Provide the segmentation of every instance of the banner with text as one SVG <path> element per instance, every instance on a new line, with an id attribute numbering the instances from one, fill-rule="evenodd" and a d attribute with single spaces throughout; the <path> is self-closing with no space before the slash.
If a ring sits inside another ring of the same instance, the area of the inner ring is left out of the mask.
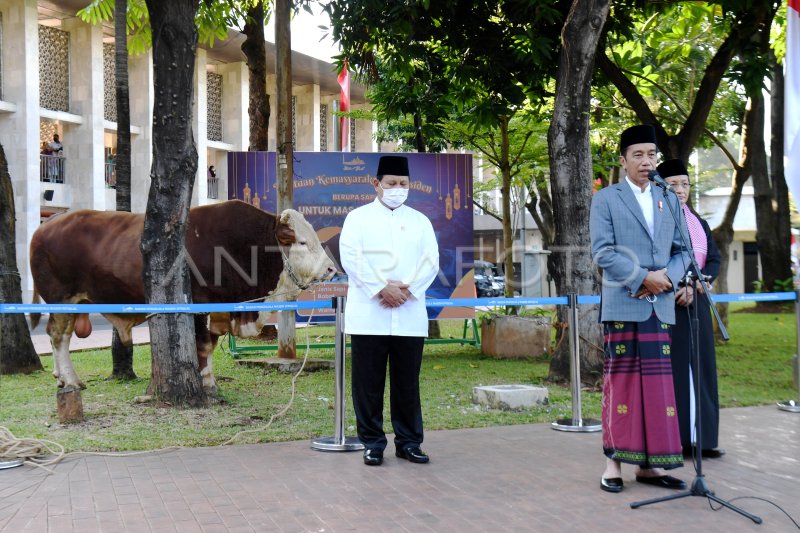
<path id="1" fill-rule="evenodd" d="M 407 153 L 411 183 L 408 205 L 429 216 L 438 240 L 440 256 L 440 273 L 427 293 L 428 298 L 470 298 L 475 296 L 473 272 L 472 154 L 445 154 Z M 376 194 L 372 183 L 380 157 L 387 153 L 294 152 L 293 205 L 314 227 L 321 241 L 339 265 L 338 236 L 347 213 L 374 200 Z M 269 212 L 276 212 L 276 157 L 274 152 L 230 152 L 228 156 L 228 199 L 239 199 Z M 474 318 L 474 308 L 429 308 L 429 318 Z M 324 299 L 346 291 L 332 291 L 330 286 L 307 290 L 299 300 Z M 332 309 L 314 311 L 314 317 L 334 314 Z M 374 231 L 384 231 L 379 226 Z M 301 316 L 310 314 L 304 311 Z"/>

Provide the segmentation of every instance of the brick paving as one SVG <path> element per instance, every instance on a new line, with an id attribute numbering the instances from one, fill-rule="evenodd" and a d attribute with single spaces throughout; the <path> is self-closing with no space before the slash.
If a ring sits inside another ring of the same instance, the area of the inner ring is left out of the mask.
<path id="1" fill-rule="evenodd" d="M 0 471 L 0 532 L 121 532 L 329 532 L 350 531 L 389 532 L 452 531 L 586 532 L 607 531 L 687 532 L 798 531 L 791 521 L 773 505 L 756 499 L 743 499 L 733 502 L 765 520 L 760 527 L 731 510 L 713 511 L 704 497 L 690 497 L 631 510 L 629 502 L 670 494 L 667 490 L 635 483 L 632 466 L 623 466 L 624 492 L 610 495 L 598 489 L 604 463 L 600 434 L 578 434 L 553 431 L 547 424 L 427 432 L 424 449 L 433 457 L 429 465 L 414 465 L 388 454 L 382 467 L 364 467 L 360 452 L 319 452 L 311 450 L 307 441 L 178 450 L 123 457 L 71 456 L 56 466 L 53 475 L 28 466 Z M 710 486 L 722 498 L 756 497 L 771 500 L 800 521 L 800 415 L 767 406 L 722 410 L 720 441 L 729 453 L 721 459 L 703 461 L 703 468 Z M 695 477 L 691 465 L 672 472 L 688 481 Z"/>
<path id="2" fill-rule="evenodd" d="M 390 443 L 383 467 L 364 467 L 360 452 L 340 453 L 311 451 L 308 441 L 179 450 L 123 457 L 69 456 L 49 474 L 27 466 L 0 471 L 0 532 L 151 532 L 323 532 L 356 531 L 383 532 L 454 531 L 586 532 L 609 531 L 686 532 L 799 531 L 788 517 L 771 504 L 748 496 L 770 500 L 800 522 L 800 415 L 767 406 L 722 410 L 720 441 L 729 453 L 721 459 L 705 460 L 702 468 L 712 491 L 735 504 L 765 520 L 761 527 L 729 509 L 713 511 L 704 497 L 689 497 L 631 510 L 630 502 L 672 494 L 667 490 L 635 483 L 632 466 L 622 466 L 626 489 L 620 494 L 607 494 L 598 488 L 604 464 L 600 434 L 558 433 L 545 424 L 428 432 L 423 448 L 433 457 L 429 465 L 415 465 L 394 457 Z M 110 345 L 110 330 L 97 330 L 87 339 L 72 338 L 72 349 L 91 349 Z M 38 353 L 50 353 L 49 338 L 42 334 L 32 336 Z M 689 461 L 683 469 L 669 472 L 688 481 L 694 479 L 694 469 Z M 136 343 L 149 342 L 149 330 L 144 326 L 134 329 Z"/>

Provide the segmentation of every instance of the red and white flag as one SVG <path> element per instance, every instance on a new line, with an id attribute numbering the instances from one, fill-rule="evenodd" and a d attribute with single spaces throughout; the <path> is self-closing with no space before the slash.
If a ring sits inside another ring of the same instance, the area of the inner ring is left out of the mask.
<path id="1" fill-rule="evenodd" d="M 340 101 L 339 112 L 346 112 L 350 110 L 350 77 L 347 60 L 345 60 L 342 69 L 338 75 L 338 82 L 341 88 L 340 95 Z M 348 117 L 339 117 L 340 125 L 339 131 L 341 136 L 340 141 L 340 150 L 344 152 L 351 152 L 350 141 L 350 121 Z"/>
<path id="2" fill-rule="evenodd" d="M 785 134 L 784 143 L 784 161 L 786 182 L 796 202 L 800 201 L 800 0 L 788 0 L 786 34 L 786 50 L 784 62 L 785 68 L 784 119 Z"/>

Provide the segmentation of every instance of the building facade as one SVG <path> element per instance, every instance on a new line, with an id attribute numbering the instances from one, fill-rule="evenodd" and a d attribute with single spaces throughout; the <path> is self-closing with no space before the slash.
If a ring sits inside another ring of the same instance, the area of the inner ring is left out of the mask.
<path id="1" fill-rule="evenodd" d="M 44 217 L 69 209 L 115 210 L 116 204 L 115 188 L 116 120 L 113 24 L 89 25 L 75 15 L 87 2 L 68 0 L 47 2 L 32 0 L 0 0 L 0 143 L 4 147 L 15 195 L 17 259 L 21 277 L 24 301 L 30 301 L 33 285 L 29 270 L 28 243 Z M 192 204 L 199 205 L 227 200 L 227 152 L 248 150 L 249 131 L 248 102 L 249 73 L 241 47 L 245 36 L 231 30 L 227 39 L 209 47 L 198 46 L 195 65 L 193 129 L 198 153 L 198 167 Z M 293 97 L 292 104 L 295 151 L 335 151 L 334 133 L 340 92 L 333 64 L 293 51 L 292 56 Z M 150 52 L 129 56 L 131 131 L 131 196 L 133 212 L 145 212 L 152 163 L 153 83 L 153 60 Z M 269 128 L 269 150 L 275 150 L 276 113 L 275 46 L 267 41 L 268 70 L 267 88 L 272 106 Z M 352 151 L 375 151 L 372 122 L 350 119 L 350 138 Z M 366 106 L 363 87 L 351 82 L 351 109 Z M 54 134 L 59 136 L 60 146 L 54 143 Z M 213 165 L 216 177 L 208 170 Z"/>

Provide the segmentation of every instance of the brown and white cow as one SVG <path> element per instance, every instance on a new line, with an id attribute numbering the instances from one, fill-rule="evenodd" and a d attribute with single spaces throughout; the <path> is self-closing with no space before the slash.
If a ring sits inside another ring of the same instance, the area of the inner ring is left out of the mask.
<path id="1" fill-rule="evenodd" d="M 257 300 L 292 301 L 311 283 L 332 278 L 335 272 L 334 264 L 325 253 L 313 228 L 298 211 L 284 210 L 279 217 L 240 201 L 234 200 L 190 209 L 186 240 L 187 261 L 192 277 L 192 299 L 194 303 L 233 303 Z M 33 235 L 30 247 L 30 261 L 34 284 L 34 304 L 40 297 L 47 303 L 145 303 L 140 245 L 144 221 L 144 214 L 82 210 L 58 215 L 39 227 Z M 208 315 L 195 315 L 199 367 L 205 388 L 213 390 L 215 386 L 210 358 L 219 336 L 228 332 L 238 336 L 258 335 L 268 313 L 214 313 L 211 321 Z M 85 387 L 76 374 L 69 355 L 69 343 L 73 331 L 81 338 L 92 333 L 88 315 L 58 314 L 52 313 L 47 328 L 53 346 L 54 372 L 60 387 Z M 132 342 L 131 328 L 145 321 L 146 315 L 104 314 L 118 332 L 123 343 L 130 346 Z M 32 326 L 36 327 L 40 315 L 32 315 Z"/>

